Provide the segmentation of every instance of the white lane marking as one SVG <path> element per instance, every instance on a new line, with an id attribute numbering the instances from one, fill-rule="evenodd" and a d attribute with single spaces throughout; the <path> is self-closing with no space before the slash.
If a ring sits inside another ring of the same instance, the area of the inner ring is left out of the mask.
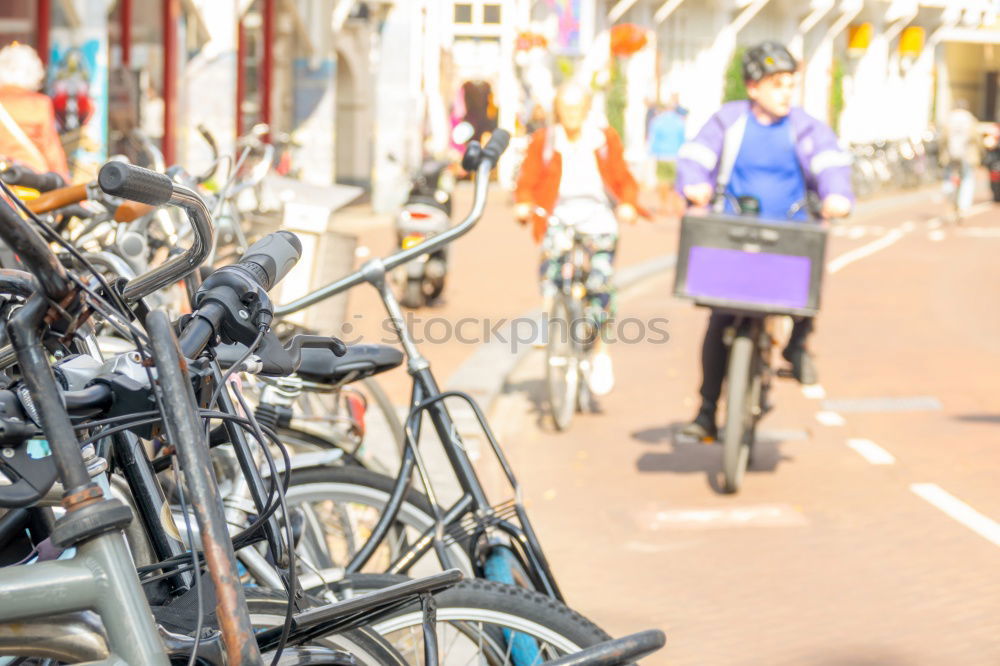
<path id="1" fill-rule="evenodd" d="M 816 419 L 821 425 L 833 427 L 842 426 L 846 424 L 844 417 L 837 413 L 832 411 L 821 411 L 816 413 Z"/>
<path id="2" fill-rule="evenodd" d="M 858 239 L 864 236 L 866 232 L 865 228 L 861 226 L 854 226 L 849 229 L 847 236 L 851 239 Z"/>
<path id="3" fill-rule="evenodd" d="M 802 387 L 802 393 L 807 399 L 823 400 L 826 396 L 826 392 L 823 386 L 819 384 L 815 384 L 811 385 L 806 385 Z"/>
<path id="4" fill-rule="evenodd" d="M 624 543 L 624 549 L 629 551 L 641 553 L 656 554 L 673 551 L 677 550 L 683 546 L 676 544 L 656 544 L 638 541 L 629 541 Z"/>
<path id="5" fill-rule="evenodd" d="M 1000 524 L 979 512 L 933 483 L 915 483 L 910 485 L 910 489 L 916 494 L 952 518 L 986 539 L 995 545 L 1000 546 Z"/>
<path id="6" fill-rule="evenodd" d="M 830 261 L 827 265 L 827 269 L 829 273 L 836 273 L 848 265 L 873 254 L 892 245 L 905 235 L 905 232 L 898 229 L 894 229 L 882 237 L 872 242 L 849 251 Z"/>
<path id="7" fill-rule="evenodd" d="M 992 202 L 981 202 L 970 207 L 963 215 L 964 218 L 973 217 L 988 211 L 995 209 L 995 204 Z"/>
<path id="8" fill-rule="evenodd" d="M 666 528 L 711 529 L 737 527 L 748 527 L 799 526 L 808 524 L 806 517 L 798 510 L 787 504 L 765 504 L 728 508 L 704 508 L 674 509 L 644 512 L 639 517 L 640 522 L 646 530 L 656 530 Z"/>
<path id="9" fill-rule="evenodd" d="M 871 464 L 876 465 L 887 465 L 894 464 L 895 460 L 894 456 L 871 440 L 860 438 L 852 438 L 847 440 L 847 445 L 854 450 L 864 458 Z"/>
<path id="10" fill-rule="evenodd" d="M 904 232 L 909 232 L 913 231 L 916 227 L 916 222 L 912 221 L 913 220 L 908 220 L 900 225 L 900 229 Z"/>
<path id="11" fill-rule="evenodd" d="M 963 227 L 956 230 L 957 233 L 964 236 L 981 237 L 996 237 L 1000 236 L 1000 229 L 991 227 Z"/>
<path id="12" fill-rule="evenodd" d="M 944 231 L 939 229 L 929 232 L 928 236 L 929 240 L 937 242 L 945 239 L 946 235 Z"/>
<path id="13" fill-rule="evenodd" d="M 939 218 L 934 218 L 927 222 L 930 229 L 939 229 L 942 225 L 942 220 Z"/>

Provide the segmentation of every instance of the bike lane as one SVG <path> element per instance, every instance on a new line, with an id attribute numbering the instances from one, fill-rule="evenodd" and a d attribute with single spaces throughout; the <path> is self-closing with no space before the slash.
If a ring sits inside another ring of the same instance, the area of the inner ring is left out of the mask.
<path id="1" fill-rule="evenodd" d="M 543 410 L 544 361 L 539 351 L 528 356 L 512 374 L 492 418 L 522 482 L 529 507 L 569 603 L 616 635 L 655 625 L 668 633 L 668 647 L 650 662 L 677 664 L 994 664 L 1000 661 L 1000 576 L 991 529 L 1000 519 L 1000 502 L 995 491 L 1000 459 L 995 445 L 1000 406 L 994 383 L 1000 369 L 1000 350 L 995 339 L 1000 317 L 993 285 L 997 284 L 1000 216 L 983 206 L 961 228 L 942 224 L 936 203 L 913 202 L 858 216 L 833 233 L 828 258 L 840 267 L 828 278 L 815 343 L 823 385 L 807 395 L 790 380 L 779 380 L 773 398 L 776 408 L 761 422 L 762 443 L 739 496 L 716 493 L 722 447 L 685 442 L 673 436 L 677 426 L 693 416 L 700 371 L 697 360 L 707 313 L 671 298 L 672 276 L 653 278 L 622 293 L 621 317 L 668 319 L 669 342 L 621 344 L 612 349 L 619 387 L 602 401 L 603 414 L 578 416 L 568 433 L 554 434 Z"/>

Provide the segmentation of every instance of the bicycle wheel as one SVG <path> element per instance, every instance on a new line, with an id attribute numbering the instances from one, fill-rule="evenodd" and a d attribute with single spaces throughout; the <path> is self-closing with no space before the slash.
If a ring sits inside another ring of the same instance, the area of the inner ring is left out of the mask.
<path id="1" fill-rule="evenodd" d="M 576 408 L 580 381 L 579 360 L 573 338 L 572 327 L 574 323 L 573 312 L 566 298 L 557 296 L 552 306 L 548 322 L 548 333 L 546 363 L 546 384 L 550 411 L 556 430 L 565 431 L 571 423 Z"/>
<path id="2" fill-rule="evenodd" d="M 729 493 L 736 493 L 740 488 L 749 459 L 752 424 L 752 395 L 751 376 L 754 347 L 754 339 L 744 334 L 739 334 L 733 341 L 730 351 L 727 374 L 727 416 L 723 434 L 723 456 L 724 490 Z"/>
<path id="3" fill-rule="evenodd" d="M 570 654 L 609 639 L 606 633 L 583 616 L 555 600 L 530 590 L 485 580 L 475 579 L 466 581 L 435 595 L 438 644 L 440 663 L 462 665 L 472 663 L 497 665 L 532 666 L 562 655 Z M 373 623 L 372 628 L 388 641 L 411 664 L 423 664 L 423 646 L 422 611 L 414 604 L 397 611 L 386 618 Z M 402 582 L 404 577 L 381 575 L 355 575 L 337 584 L 339 591 L 368 592 Z"/>
<path id="4" fill-rule="evenodd" d="M 299 548 L 304 558 L 316 568 L 345 565 L 364 544 L 389 500 L 395 479 L 360 467 L 350 466 L 335 466 L 294 470 L 286 498 L 289 507 L 298 507 L 303 511 L 306 520 Z M 397 516 L 395 526 L 364 568 L 370 572 L 381 572 L 434 524 L 434 514 L 430 501 L 423 493 L 410 489 Z M 473 567 L 461 543 L 455 542 L 446 547 L 454 565 L 468 575 L 473 575 Z M 416 571 L 429 573 L 442 570 L 432 551 L 416 562 Z"/>

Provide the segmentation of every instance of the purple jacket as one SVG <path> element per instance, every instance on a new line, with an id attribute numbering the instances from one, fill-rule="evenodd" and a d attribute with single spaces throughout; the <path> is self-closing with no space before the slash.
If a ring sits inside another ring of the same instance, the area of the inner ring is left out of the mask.
<path id="1" fill-rule="evenodd" d="M 688 185 L 708 183 L 716 187 L 727 184 L 742 142 L 750 109 L 750 101 L 737 101 L 725 104 L 709 120 L 696 136 L 681 147 L 678 156 L 677 190 L 683 194 L 683 188 Z M 790 126 L 799 163 L 804 175 L 807 190 L 817 193 L 821 199 L 831 194 L 838 194 L 854 200 L 851 182 L 851 156 L 840 148 L 837 138 L 832 129 L 796 106 L 790 113 Z"/>

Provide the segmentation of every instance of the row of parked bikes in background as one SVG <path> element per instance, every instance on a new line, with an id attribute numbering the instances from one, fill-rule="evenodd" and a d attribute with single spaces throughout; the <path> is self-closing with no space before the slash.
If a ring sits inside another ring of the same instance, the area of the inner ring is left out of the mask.
<path id="1" fill-rule="evenodd" d="M 93 182 L 67 186 L 54 176 L 0 164 L 0 551 L 0 664 L 19 664 L 416 664 L 609 665 L 630 663 L 664 646 L 663 632 L 651 630 L 616 639 L 570 608 L 523 503 L 518 478 L 477 403 L 467 394 L 440 391 L 429 363 L 408 332 L 390 276 L 433 257 L 475 226 L 484 212 L 491 172 L 508 141 L 498 130 L 485 147 L 469 141 L 461 166 L 474 177 L 472 210 L 439 233 L 403 241 L 396 251 L 282 306 L 268 294 L 296 263 L 303 249 L 296 235 L 280 230 L 254 240 L 241 199 L 274 164 L 251 140 L 198 175 L 174 165 L 161 172 L 111 160 Z M 400 345 L 355 344 L 291 323 L 286 317 L 365 283 L 377 290 Z M 473 415 L 504 488 L 488 492 L 455 424 L 457 409 Z M 412 379 L 411 402 L 402 418 L 377 386 L 377 374 L 406 371 Z M 442 447 L 447 472 L 458 481 L 459 497 L 446 499 L 426 447 Z M 381 436 L 394 456 L 378 459 L 370 453 Z"/>
<path id="2" fill-rule="evenodd" d="M 849 147 L 853 158 L 852 173 L 852 182 L 855 194 L 859 199 L 866 199 L 878 194 L 910 189 L 941 183 L 947 174 L 946 164 L 947 158 L 942 152 L 942 137 L 934 131 L 929 130 L 920 136 L 862 144 L 854 144 Z M 994 123 L 983 123 L 981 127 L 982 141 L 982 162 L 990 175 L 991 193 L 994 201 L 1000 202 L 1000 126 Z"/>

